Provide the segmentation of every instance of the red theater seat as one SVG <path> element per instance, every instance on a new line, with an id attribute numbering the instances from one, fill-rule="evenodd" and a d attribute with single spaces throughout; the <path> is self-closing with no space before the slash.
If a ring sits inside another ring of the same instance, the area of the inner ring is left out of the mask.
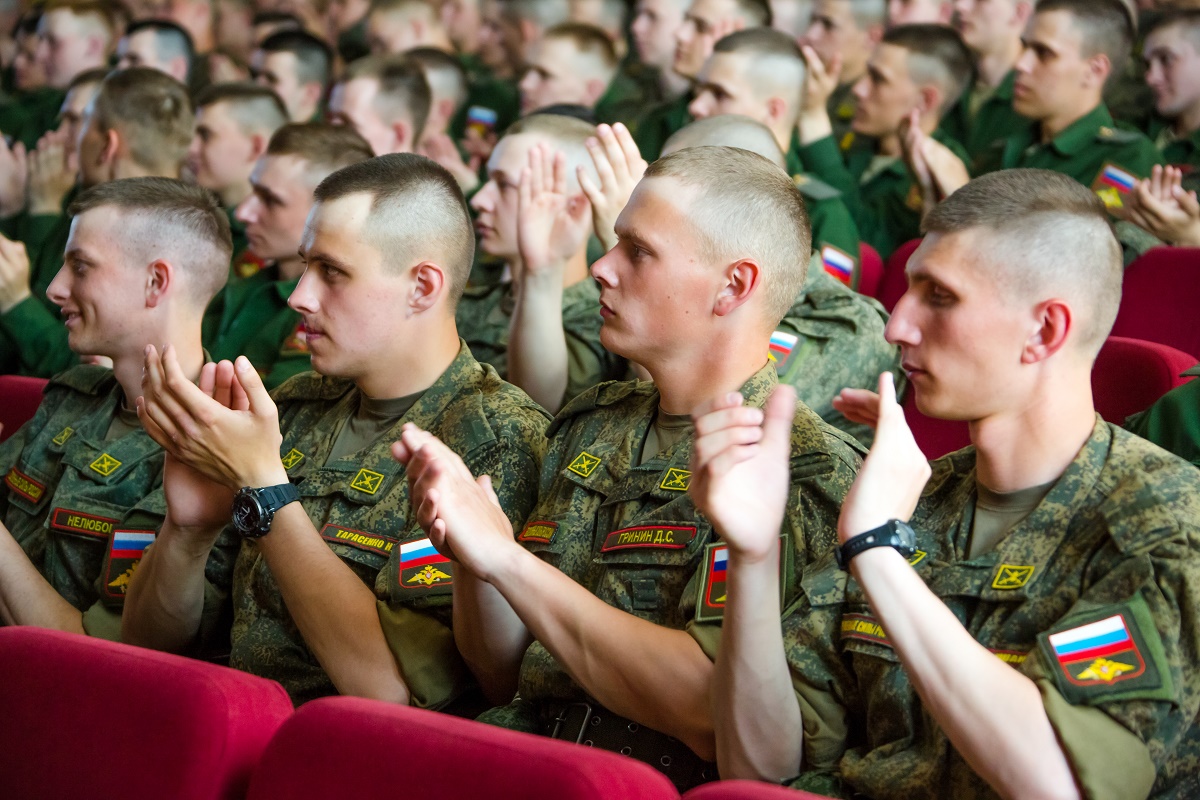
<path id="1" fill-rule="evenodd" d="M 25 627 L 0 629 L 0 797 L 27 800 L 68 800 L 72 798 L 117 797 L 127 800 L 237 800 L 244 797 L 252 769 L 272 736 L 292 710 L 291 702 L 279 684 L 232 670 L 188 659 L 78 635 Z"/>
<path id="2" fill-rule="evenodd" d="M 1167 392 L 1187 381 L 1179 374 L 1198 363 L 1196 357 L 1166 345 L 1121 337 L 1113 336 L 1108 339 L 1100 352 L 1092 372 L 1092 388 L 1096 409 L 1106 421 L 1120 426 L 1128 416 L 1146 409 Z"/>
<path id="3" fill-rule="evenodd" d="M 923 240 L 919 238 L 902 244 L 887 260 L 876 297 L 890 314 L 893 310 L 896 304 L 907 290 L 908 286 L 905 270 L 910 257 Z"/>
<path id="4" fill-rule="evenodd" d="M 740 781 L 722 781 L 703 785 L 684 794 L 684 800 L 824 800 L 822 796 L 759 782 L 738 780 Z"/>
<path id="5" fill-rule="evenodd" d="M 665 776 L 645 764 L 619 755 L 533 735 L 518 733 L 443 714 L 357 698 L 339 697 L 314 700 L 297 710 L 272 741 L 252 779 L 248 800 L 312 800 L 343 797 L 358 800 L 394 800 L 409 797 L 431 800 L 514 800 L 518 798 L 553 798 L 563 800 L 675 800 L 679 795 Z"/>
<path id="6" fill-rule="evenodd" d="M 883 262 L 879 254 L 869 245 L 865 243 L 860 243 L 860 272 L 857 290 L 861 294 L 876 298 L 880 282 L 883 276 Z"/>
<path id="7" fill-rule="evenodd" d="M 1166 344 L 1200 358 L 1200 325 L 1196 324 L 1197 310 L 1200 306 L 1200 249 L 1157 247 L 1145 253 L 1126 269 L 1123 282 L 1123 298 L 1111 335 L 1139 339 Z"/>
<path id="8" fill-rule="evenodd" d="M 44 388 L 47 383 L 44 379 L 12 375 L 0 375 L 0 424 L 4 424 L 0 435 L 0 441 L 4 441 L 33 417 L 41 401 Z"/>
<path id="9" fill-rule="evenodd" d="M 916 393 L 915 387 L 910 386 L 902 404 L 907 423 L 912 431 L 916 442 L 928 460 L 934 460 L 949 453 L 963 448 L 970 444 L 969 428 L 966 422 L 944 420 L 927 417 L 918 410 L 915 399 Z"/>

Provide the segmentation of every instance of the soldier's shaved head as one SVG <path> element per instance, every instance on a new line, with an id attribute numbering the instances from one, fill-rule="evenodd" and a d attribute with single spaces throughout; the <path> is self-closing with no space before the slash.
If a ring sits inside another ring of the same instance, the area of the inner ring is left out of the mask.
<path id="1" fill-rule="evenodd" d="M 742 149 L 759 155 L 783 170 L 786 166 L 785 156 L 771 132 L 765 125 L 745 116 L 731 114 L 712 117 L 693 122 L 678 131 L 667 140 L 662 151 L 663 156 L 692 147 L 721 146 Z"/>

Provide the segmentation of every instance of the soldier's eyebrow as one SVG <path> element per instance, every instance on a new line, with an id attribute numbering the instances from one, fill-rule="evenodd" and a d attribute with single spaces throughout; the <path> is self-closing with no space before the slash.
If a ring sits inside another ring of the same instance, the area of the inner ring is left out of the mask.
<path id="1" fill-rule="evenodd" d="M 647 238 L 630 223 L 623 223 L 618 220 L 614 225 L 614 230 L 619 240 L 630 242 L 638 247 L 651 253 L 656 252 L 656 248 L 649 242 Z"/>
<path id="2" fill-rule="evenodd" d="M 302 247 L 297 253 L 309 264 L 318 263 L 330 266 L 343 272 L 351 272 L 350 265 L 336 257 L 322 251 L 315 250 L 311 250 L 306 253 Z"/>

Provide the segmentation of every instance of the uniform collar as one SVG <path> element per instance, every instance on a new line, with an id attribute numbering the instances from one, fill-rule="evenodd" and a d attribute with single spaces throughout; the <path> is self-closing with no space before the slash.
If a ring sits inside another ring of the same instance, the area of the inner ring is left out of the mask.
<path id="1" fill-rule="evenodd" d="M 1097 134 L 1104 128 L 1112 128 L 1115 124 L 1111 115 L 1105 104 L 1101 103 L 1091 111 L 1067 127 L 1051 141 L 1050 145 L 1065 156 L 1074 156 L 1095 142 Z"/>

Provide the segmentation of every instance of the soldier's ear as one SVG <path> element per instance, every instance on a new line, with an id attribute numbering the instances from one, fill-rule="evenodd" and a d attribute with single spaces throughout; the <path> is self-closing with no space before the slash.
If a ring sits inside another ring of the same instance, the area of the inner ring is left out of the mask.
<path id="1" fill-rule="evenodd" d="M 158 259 L 149 264 L 146 269 L 146 296 L 145 300 L 147 308 L 154 308 L 164 301 L 174 279 L 174 270 L 168 262 Z"/>
<path id="2" fill-rule="evenodd" d="M 444 268 L 432 262 L 424 261 L 412 268 L 412 281 L 407 303 L 410 313 L 422 313 L 432 308 L 440 302 L 446 291 L 448 282 Z"/>

